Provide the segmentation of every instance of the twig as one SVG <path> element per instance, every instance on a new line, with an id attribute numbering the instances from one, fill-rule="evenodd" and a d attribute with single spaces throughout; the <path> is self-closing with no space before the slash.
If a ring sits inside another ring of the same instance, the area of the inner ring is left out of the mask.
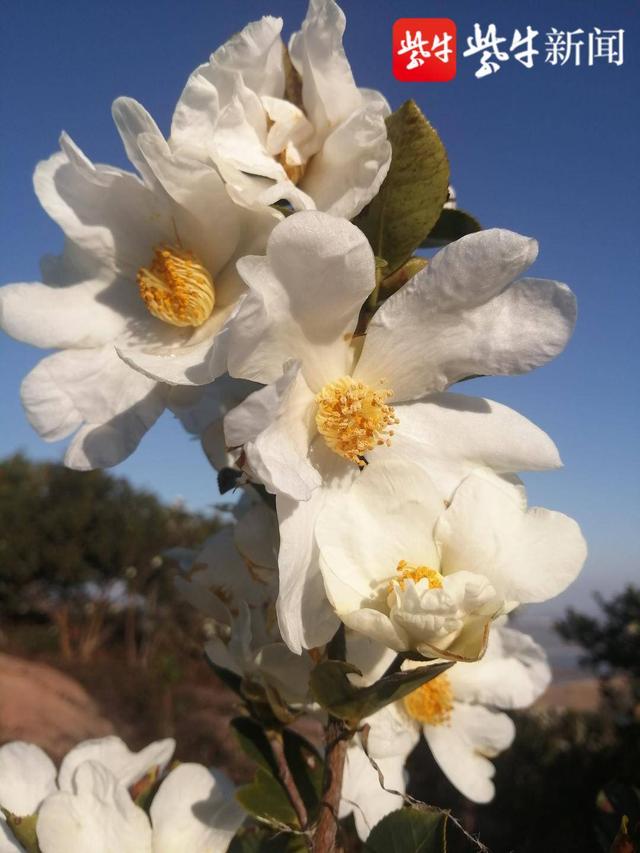
<path id="1" fill-rule="evenodd" d="M 319 818 L 314 837 L 313 853 L 332 853 L 335 849 L 335 840 L 338 826 L 339 812 L 344 770 L 348 741 L 353 736 L 347 725 L 343 720 L 330 716 L 325 729 L 326 750 L 323 786 L 323 795 L 321 800 Z"/>
<path id="2" fill-rule="evenodd" d="M 326 746 L 323 785 L 323 793 L 320 804 L 319 818 L 314 836 L 313 853 L 333 853 L 338 825 L 340 804 L 347 747 L 353 733 L 345 721 L 330 715 L 325 728 L 325 742 Z M 329 660 L 346 660 L 346 640 L 344 626 L 342 624 L 326 648 Z"/>
<path id="3" fill-rule="evenodd" d="M 301 829 L 305 831 L 308 825 L 308 817 L 306 808 L 289 767 L 284 750 L 282 735 L 278 731 L 269 730 L 267 734 L 278 769 L 279 777 L 281 783 L 285 789 L 298 819 Z"/>

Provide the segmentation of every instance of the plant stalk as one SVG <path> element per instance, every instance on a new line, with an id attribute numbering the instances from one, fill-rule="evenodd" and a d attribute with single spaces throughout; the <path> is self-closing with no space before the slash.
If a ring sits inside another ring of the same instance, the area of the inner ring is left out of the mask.
<path id="1" fill-rule="evenodd" d="M 348 741 L 352 734 L 347 725 L 344 721 L 334 717 L 330 717 L 325 730 L 326 749 L 323 788 L 323 795 L 321 800 L 319 818 L 314 836 L 313 853 L 333 853 L 336 848 L 336 835 L 338 827 L 339 811 L 342 789 L 344 770 Z"/>
<path id="2" fill-rule="evenodd" d="M 267 734 L 271 746 L 272 752 L 277 764 L 280 781 L 287 793 L 289 799 L 298 819 L 301 829 L 305 831 L 308 825 L 308 817 L 305 805 L 300 794 L 288 764 L 284 750 L 283 740 L 281 735 L 277 732 L 268 730 Z"/>
<path id="3" fill-rule="evenodd" d="M 325 759 L 323 785 L 323 792 L 320 804 L 319 816 L 313 840 L 313 853 L 331 853 L 335 851 L 345 762 L 348 743 L 353 733 L 345 721 L 330 715 L 325 728 Z M 346 657 L 346 638 L 344 626 L 342 624 L 327 646 L 327 659 L 344 661 Z"/>

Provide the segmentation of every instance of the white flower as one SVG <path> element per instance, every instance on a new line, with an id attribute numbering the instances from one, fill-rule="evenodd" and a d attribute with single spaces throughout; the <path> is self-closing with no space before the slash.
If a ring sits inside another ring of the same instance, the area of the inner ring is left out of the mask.
<path id="1" fill-rule="evenodd" d="M 383 772 L 385 787 L 403 793 L 402 769 L 408 756 L 423 734 L 437 763 L 448 778 L 467 798 L 480 803 L 488 802 L 494 795 L 492 758 L 510 746 L 515 733 L 514 725 L 509 716 L 493 709 L 521 709 L 529 706 L 544 692 L 552 678 L 544 650 L 526 634 L 501 626 L 492 630 L 485 656 L 475 663 L 459 663 L 399 701 L 387 706 L 366 720 L 370 727 L 367 743 L 368 752 Z M 348 767 L 343 789 L 343 799 L 356 799 L 352 792 L 357 791 L 361 797 L 356 802 L 377 802 L 379 811 L 366 810 L 359 823 L 357 808 L 354 812 L 360 836 L 365 838 L 370 828 L 387 812 L 398 806 L 390 794 L 376 792 L 375 783 L 370 773 L 369 793 L 362 796 L 362 777 L 354 778 Z M 353 763 L 364 774 L 362 755 Z M 360 750 L 356 743 L 351 750 Z"/>
<path id="2" fill-rule="evenodd" d="M 224 528 L 210 538 L 195 557 L 186 576 L 177 576 L 175 583 L 183 597 L 213 621 L 215 632 L 204 648 L 214 664 L 278 693 L 289 704 L 300 704 L 308 698 L 308 684 L 312 661 L 306 653 L 294 655 L 282 640 L 275 615 L 275 602 L 278 588 L 277 561 L 278 534 L 275 513 L 259 501 L 243 512 L 235 525 Z"/>
<path id="3" fill-rule="evenodd" d="M 165 408 L 170 389 L 158 382 L 203 384 L 226 371 L 226 334 L 244 288 L 235 271 L 235 259 L 248 251 L 262 251 L 266 235 L 279 216 L 274 211 L 252 212 L 233 204 L 216 169 L 172 153 L 151 118 L 133 102 L 121 99 L 114 106 L 114 116 L 129 155 L 142 177 L 112 167 L 92 164 L 65 133 L 60 139 L 61 151 L 37 166 L 33 182 L 40 203 L 66 234 L 64 255 L 43 261 L 43 283 L 8 285 L 0 290 L 0 326 L 13 337 L 36 346 L 61 350 L 43 359 L 23 382 L 22 397 L 30 422 L 46 440 L 55 441 L 75 433 L 64 460 L 72 468 L 112 466 L 128 456 Z M 143 372 L 132 371 L 122 358 L 133 363 Z"/>
<path id="4" fill-rule="evenodd" d="M 169 853 L 225 851 L 244 818 L 244 814 L 233 798 L 233 787 L 222 773 L 208 770 L 199 764 L 182 764 L 173 770 L 162 783 L 151 804 L 149 819 L 143 810 L 134 804 L 127 790 L 105 766 L 95 761 L 87 761 L 78 767 L 73 776 L 71 790 L 52 794 L 44 802 L 39 812 L 36 830 L 42 853 L 85 853 L 89 850 L 101 853 Z"/>
<path id="5" fill-rule="evenodd" d="M 225 850 L 245 817 L 233 796 L 233 787 L 223 774 L 196 764 L 181 764 L 169 773 L 154 796 L 150 811 L 151 825 L 144 811 L 134 804 L 128 789 L 149 775 L 162 775 L 173 753 L 176 744 L 171 738 L 153 743 L 137 753 L 132 753 L 118 737 L 108 737 L 80 743 L 63 758 L 57 780 L 55 765 L 38 746 L 15 741 L 0 748 L 0 806 L 20 818 L 37 814 L 36 832 L 42 853 L 85 853 L 89 850 L 99 853 L 180 853 L 208 853 Z M 0 812 L 0 852 L 11 853 L 24 850 L 12 834 Z"/>
<path id="6" fill-rule="evenodd" d="M 227 445 L 243 448 L 248 470 L 277 495 L 281 537 L 279 621 L 284 638 L 292 649 L 323 644 L 337 627 L 319 601 L 321 587 L 312 535 L 313 523 L 329 489 L 342 489 L 374 455 L 394 453 L 426 466 L 446 498 L 468 472 L 480 464 L 501 472 L 558 467 L 560 460 L 551 439 L 522 416 L 492 401 L 441 392 L 450 384 L 470 375 L 522 373 L 544 363 L 562 351 L 574 326 L 575 302 L 569 288 L 554 281 L 532 279 L 513 280 L 534 261 L 536 241 L 499 229 L 466 236 L 439 252 L 422 272 L 386 301 L 373 317 L 365 337 L 353 338 L 361 306 L 374 285 L 374 257 L 364 235 L 351 224 L 315 211 L 294 214 L 273 229 L 265 257 L 244 257 L 237 266 L 249 289 L 230 334 L 229 371 L 232 375 L 268 384 L 227 415 L 225 422 Z"/>
<path id="7" fill-rule="evenodd" d="M 23 817 L 36 814 L 47 797 L 59 790 L 68 792 L 72 790 L 74 773 L 78 767 L 88 761 L 98 761 L 125 789 L 130 787 L 151 773 L 161 774 L 170 760 L 175 748 L 175 741 L 170 738 L 152 743 L 137 753 L 132 752 L 120 738 L 113 736 L 85 741 L 73 748 L 64 758 L 58 773 L 53 763 L 43 750 L 35 745 L 19 741 L 11 742 L 0 748 L 0 807 L 19 817 Z M 5 824 L 4 817 L 0 812 L 0 851 L 23 850 Z"/>
<path id="8" fill-rule="evenodd" d="M 226 181 L 232 198 L 248 206 L 269 205 L 284 199 L 297 209 L 315 208 L 352 219 L 377 193 L 390 165 L 391 151 L 384 120 L 390 109 L 380 93 L 357 88 L 342 45 L 346 17 L 333 0 L 312 0 L 300 31 L 294 34 L 289 45 L 290 58 L 301 79 L 301 101 L 287 91 L 284 46 L 281 39 L 282 19 L 266 17 L 245 27 L 212 55 L 211 59 L 192 74 L 177 105 L 172 124 L 170 142 L 173 149 L 216 164 Z"/>
<path id="9" fill-rule="evenodd" d="M 577 523 L 563 514 L 538 508 L 527 509 L 523 490 L 487 470 L 478 469 L 463 480 L 446 510 L 439 492 L 424 470 L 402 459 L 375 459 L 348 490 L 330 496 L 316 523 L 316 535 L 326 592 L 338 616 L 347 626 L 397 651 L 414 650 L 427 657 L 477 658 L 481 652 L 488 624 L 496 615 L 511 611 L 517 604 L 544 601 L 562 592 L 579 572 L 586 555 L 586 547 Z"/>

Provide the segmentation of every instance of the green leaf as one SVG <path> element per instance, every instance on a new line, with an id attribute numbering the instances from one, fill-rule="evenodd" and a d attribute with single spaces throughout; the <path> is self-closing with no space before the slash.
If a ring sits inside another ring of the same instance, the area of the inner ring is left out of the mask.
<path id="1" fill-rule="evenodd" d="M 207 663 L 221 681 L 235 693 L 242 696 L 242 680 L 240 676 L 230 670 L 224 668 L 217 665 L 205 654 L 204 656 Z"/>
<path id="2" fill-rule="evenodd" d="M 403 808 L 386 816 L 372 829 L 364 847 L 364 853 L 446 853 L 446 828 L 447 816 L 441 812 L 411 808 Z"/>
<path id="3" fill-rule="evenodd" d="M 299 825 L 296 814 L 282 785 L 266 770 L 260 765 L 252 782 L 239 788 L 236 792 L 236 799 L 250 814 L 259 819 L 267 822 L 290 826 L 299 829 Z"/>
<path id="4" fill-rule="evenodd" d="M 322 758 L 315 748 L 304 738 L 296 732 L 286 729 L 283 733 L 283 744 L 285 757 L 297 788 L 304 803 L 310 820 L 314 821 L 318 814 L 322 792 L 324 768 L 324 763 Z"/>
<path id="5" fill-rule="evenodd" d="M 21 816 L 15 815 L 7 810 L 2 808 L 8 826 L 16 839 L 22 846 L 27 853 L 40 853 L 36 831 L 37 815 Z"/>
<path id="6" fill-rule="evenodd" d="M 239 717 L 232 720 L 230 725 L 233 729 L 239 745 L 245 754 L 260 767 L 275 777 L 278 775 L 277 765 L 268 739 L 262 726 L 254 720 L 248 717 Z"/>
<path id="7" fill-rule="evenodd" d="M 348 673 L 360 673 L 352 664 L 332 660 L 319 663 L 312 672 L 310 680 L 311 689 L 315 699 L 335 716 L 352 723 L 356 723 L 374 713 L 392 702 L 397 701 L 440 674 L 452 666 L 452 662 L 431 664 L 407 671 L 400 671 L 384 677 L 371 686 L 363 688 L 355 687 L 348 679 Z"/>
<path id="8" fill-rule="evenodd" d="M 387 118 L 388 137 L 392 147 L 392 158 L 390 168 L 378 194 L 353 221 L 367 236 L 375 255 L 387 260 L 389 273 L 401 266 L 428 235 L 436 223 L 448 196 L 449 166 L 445 149 L 437 133 L 424 116 L 414 101 L 410 100 Z"/>
<path id="9" fill-rule="evenodd" d="M 432 248 L 446 245 L 466 235 L 480 231 L 482 227 L 475 217 L 463 210 L 444 208 L 441 212 L 439 219 L 427 237 L 421 244 L 421 248 Z"/>
<path id="10" fill-rule="evenodd" d="M 308 849 L 302 836 L 289 834 L 282 832 L 275 834 L 264 828 L 250 827 L 241 829 L 234 837 L 228 849 L 228 853 L 299 853 Z"/>

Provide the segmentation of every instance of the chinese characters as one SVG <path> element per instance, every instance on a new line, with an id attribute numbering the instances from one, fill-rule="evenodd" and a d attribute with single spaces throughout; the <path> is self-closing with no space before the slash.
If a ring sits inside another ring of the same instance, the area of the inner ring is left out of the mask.
<path id="1" fill-rule="evenodd" d="M 544 35 L 544 63 L 560 66 L 570 64 L 577 66 L 584 64 L 592 66 L 599 62 L 611 65 L 622 65 L 624 61 L 624 29 L 602 29 L 596 26 L 588 32 L 581 28 L 571 31 L 563 31 L 553 27 Z M 479 66 L 475 73 L 476 78 L 483 78 L 500 70 L 502 64 L 512 58 L 528 69 L 533 68 L 535 57 L 542 53 L 534 44 L 541 33 L 528 25 L 524 34 L 516 27 L 510 40 L 499 35 L 495 24 L 489 24 L 484 32 L 480 24 L 476 22 L 473 35 L 466 38 L 467 48 L 463 53 L 464 57 L 479 56 Z"/>

